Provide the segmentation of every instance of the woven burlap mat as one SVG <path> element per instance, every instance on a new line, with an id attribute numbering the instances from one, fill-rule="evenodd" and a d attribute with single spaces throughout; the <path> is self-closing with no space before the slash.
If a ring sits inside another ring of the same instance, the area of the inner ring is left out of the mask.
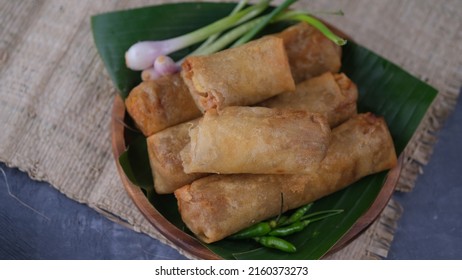
<path id="1" fill-rule="evenodd" d="M 0 161 L 27 172 L 33 179 L 46 181 L 70 198 L 85 204 L 113 220 L 145 233 L 170 245 L 144 218 L 127 195 L 119 179 L 111 151 L 111 141 L 109 127 L 112 103 L 116 92 L 94 47 L 90 26 L 90 16 L 98 13 L 160 3 L 165 1 L 115 1 L 110 0 L 100 1 L 87 0 L 65 1 L 54 0 L 18 1 L 0 0 Z M 321 17 L 341 29 L 359 43 L 401 66 L 414 75 L 426 81 L 439 90 L 439 94 L 420 127 L 418 134 L 406 150 L 405 168 L 400 180 L 399 190 L 411 190 L 417 176 L 429 159 L 437 131 L 456 102 L 458 91 L 462 84 L 462 2 L 458 0 L 446 1 L 420 0 L 353 0 L 334 1 L 314 0 L 298 2 L 295 7 L 321 12 L 342 9 L 346 15 L 342 17 L 322 14 Z M 353 259 L 380 258 L 386 256 L 401 209 L 395 202 L 391 201 L 380 218 L 363 234 L 346 248 L 330 257 L 337 259 Z"/>

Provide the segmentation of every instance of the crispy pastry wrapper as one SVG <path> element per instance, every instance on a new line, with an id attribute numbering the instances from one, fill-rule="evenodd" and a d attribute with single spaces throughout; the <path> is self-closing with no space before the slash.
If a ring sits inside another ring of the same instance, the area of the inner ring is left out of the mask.
<path id="1" fill-rule="evenodd" d="M 187 57 L 182 65 L 182 76 L 198 108 L 203 112 L 213 108 L 220 109 L 230 106 L 250 105 L 255 104 L 282 92 L 295 90 L 295 84 L 293 79 L 282 39 L 273 36 L 269 36 L 252 41 L 241 46 L 225 50 L 209 55 Z"/>
<path id="2" fill-rule="evenodd" d="M 180 152 L 189 142 L 189 129 L 198 123 L 198 119 L 188 122 L 187 122 L 170 127 L 154 134 L 147 138 L 147 144 L 149 160 L 154 180 L 154 189 L 159 194 L 167 194 L 171 193 L 178 188 L 187 184 L 189 184 L 195 180 L 205 176 L 208 174 L 200 173 L 192 173 L 188 174 L 184 173 L 182 163 L 180 156 Z"/>
<path id="3" fill-rule="evenodd" d="M 278 215 L 280 211 L 281 199 L 283 193 L 283 211 L 296 208 L 342 189 L 365 176 L 395 167 L 397 161 L 396 154 L 390 134 L 384 120 L 369 113 L 358 115 L 334 129 L 332 133 L 332 141 L 326 156 L 322 162 L 320 168 L 310 174 L 300 175 L 258 175 L 250 174 L 212 175 L 198 180 L 175 191 L 180 213 L 183 220 L 188 227 L 198 238 L 207 243 L 218 241 L 236 232 L 261 221 Z"/>
<path id="4" fill-rule="evenodd" d="M 343 74 L 332 74 L 329 72 L 317 77 L 313 78 L 297 85 L 295 94 L 280 94 L 260 104 L 262 106 L 277 108 L 285 108 L 300 109 L 320 113 L 326 117 L 331 128 L 345 121 L 350 117 L 356 114 L 357 89 L 353 82 Z M 190 184 L 196 179 L 202 177 L 207 173 L 198 173 L 186 174 L 183 169 L 180 153 L 190 141 L 188 130 L 193 127 L 193 124 L 197 124 L 198 120 L 188 124 L 180 124 L 164 130 L 155 134 L 148 138 L 148 147 L 155 183 L 155 189 L 159 194 L 170 193 L 186 184 Z"/>
<path id="5" fill-rule="evenodd" d="M 307 173 L 318 168 L 320 162 L 325 157 L 330 140 L 330 129 L 325 118 L 319 114 L 304 111 L 275 109 L 259 107 L 245 107 L 234 106 L 226 108 L 219 112 L 214 109 L 208 110 L 198 124 L 189 131 L 190 142 L 181 153 L 185 173 L 201 172 L 226 174 L 239 173 L 268 174 L 284 174 Z"/>
<path id="6" fill-rule="evenodd" d="M 146 137 L 165 128 L 187 121 L 192 120 L 200 116 L 200 112 L 190 94 L 188 88 L 180 77 L 180 73 L 171 76 L 167 76 L 154 81 L 143 82 L 133 89 L 126 101 L 127 110 L 137 126 Z M 341 48 L 329 40 L 316 29 L 305 23 L 300 23 L 286 29 L 274 36 L 282 38 L 293 80 L 298 83 L 326 72 L 338 72 L 340 68 Z M 213 72 L 221 78 L 225 73 L 221 69 L 221 65 L 216 65 L 213 71 L 207 71 L 207 73 Z M 253 85 L 256 80 L 249 76 L 252 81 L 249 85 Z M 270 97 L 268 96 L 253 103 L 256 103 Z M 260 61 L 258 65 L 264 66 Z M 279 79 L 285 79 L 281 75 Z"/>
<path id="7" fill-rule="evenodd" d="M 337 45 L 326 37 L 319 30 L 304 22 L 302 22 L 287 28 L 281 32 L 275 35 L 276 36 L 283 39 L 289 62 L 293 78 L 296 84 L 308 79 L 322 74 L 326 72 L 331 72 L 335 73 L 339 72 L 341 65 L 341 55 L 342 57 L 341 47 Z"/>
<path id="8" fill-rule="evenodd" d="M 125 101 L 127 111 L 134 121 L 136 125 L 142 132 L 145 136 L 149 136 L 161 130 L 174 125 L 197 118 L 202 115 L 189 93 L 189 91 L 179 73 L 162 77 L 156 80 L 143 82 L 133 89 Z"/>
<path id="9" fill-rule="evenodd" d="M 275 108 L 294 109 L 305 110 L 322 114 L 326 117 L 331 128 L 339 125 L 357 113 L 357 107 L 358 91 L 356 86 L 344 73 L 334 74 L 329 71 L 319 76 L 309 79 L 297 84 L 295 93 L 283 93 L 259 104 L 264 107 Z"/>

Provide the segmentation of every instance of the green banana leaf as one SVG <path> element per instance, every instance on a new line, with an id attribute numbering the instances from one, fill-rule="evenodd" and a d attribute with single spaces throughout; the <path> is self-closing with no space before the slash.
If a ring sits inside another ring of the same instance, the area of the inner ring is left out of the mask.
<path id="1" fill-rule="evenodd" d="M 188 3 L 170 4 L 109 13 L 93 16 L 91 20 L 95 44 L 109 74 L 122 97 L 126 97 L 131 89 L 140 82 L 140 73 L 126 69 L 124 61 L 124 53 L 133 43 L 143 40 L 158 40 L 174 37 L 194 30 L 229 14 L 235 4 L 231 3 L 202 3 Z M 436 90 L 380 56 L 350 41 L 343 49 L 342 70 L 357 84 L 360 94 L 358 105 L 360 112 L 372 112 L 385 118 L 389 126 L 398 155 L 404 150 L 436 95 Z M 317 201 L 310 211 L 333 209 L 345 209 L 342 214 L 314 223 L 303 231 L 286 238 L 298 248 L 296 254 L 289 254 L 261 247 L 250 241 L 223 240 L 212 244 L 203 244 L 211 250 L 225 259 L 319 259 L 329 251 L 335 244 L 369 208 L 377 196 L 381 189 L 387 173 L 383 172 L 364 178 L 343 190 Z M 163 216 L 180 229 L 191 235 L 181 220 L 173 195 L 157 195 L 152 190 L 153 182 L 149 167 L 145 141 L 142 135 L 135 136 L 127 151 L 120 157 L 119 161 L 131 181 L 142 188 L 151 203 Z M 267 28 L 265 32 L 269 33 L 279 31 L 288 24 L 279 24 Z M 190 52 L 192 48 L 173 53 L 173 59 L 178 59 Z"/>

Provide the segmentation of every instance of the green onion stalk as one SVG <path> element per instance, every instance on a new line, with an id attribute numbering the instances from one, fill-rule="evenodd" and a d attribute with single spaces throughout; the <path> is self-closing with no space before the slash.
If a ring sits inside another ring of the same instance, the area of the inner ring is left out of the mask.
<path id="1" fill-rule="evenodd" d="M 143 70 L 152 66 L 156 58 L 162 55 L 167 55 L 202 41 L 212 35 L 225 30 L 237 23 L 246 16 L 252 15 L 256 16 L 268 7 L 270 0 L 262 0 L 257 4 L 255 5 L 223 18 L 211 24 L 184 35 L 165 40 L 155 41 L 144 41 L 136 43 L 129 48 L 125 55 L 125 58 L 127 67 L 133 70 Z"/>
<path id="2" fill-rule="evenodd" d="M 219 38 L 219 37 L 222 33 L 221 32 L 214 34 L 211 36 L 199 46 L 196 50 L 189 54 L 191 55 L 195 55 L 200 52 L 215 41 L 215 40 Z M 246 4 L 247 6 L 248 0 L 241 0 L 235 7 L 232 11 L 230 15 L 234 15 L 235 14 L 243 9 Z M 248 18 L 244 17 L 237 23 L 245 22 L 247 19 Z"/>
<path id="3" fill-rule="evenodd" d="M 125 56 L 127 67 L 133 70 L 143 70 L 142 76 L 144 80 L 155 79 L 161 76 L 171 74 L 180 70 L 179 66 L 183 60 L 175 62 L 167 56 L 176 51 L 190 46 L 199 42 L 204 41 L 198 48 L 189 55 L 204 55 L 213 53 L 221 50 L 229 46 L 234 47 L 244 44 L 254 38 L 263 28 L 269 24 L 281 21 L 302 21 L 311 25 L 320 31 L 329 39 L 339 45 L 344 45 L 347 41 L 332 32 L 329 28 L 320 21 L 314 17 L 308 12 L 299 10 L 289 11 L 286 9 L 297 0 L 287 0 L 266 15 L 260 14 L 269 7 L 270 0 L 261 0 L 256 5 L 243 9 L 248 1 L 241 0 L 232 11 L 230 15 L 209 25 L 187 34 L 175 38 L 159 41 L 145 41 L 136 43 L 127 51 Z"/>

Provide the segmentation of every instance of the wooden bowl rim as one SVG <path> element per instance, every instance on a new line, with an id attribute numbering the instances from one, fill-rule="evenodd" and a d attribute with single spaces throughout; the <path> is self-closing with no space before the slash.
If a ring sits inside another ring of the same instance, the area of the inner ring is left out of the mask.
<path id="1" fill-rule="evenodd" d="M 124 131 L 125 127 L 123 122 L 125 117 L 126 112 L 124 102 L 120 96 L 116 96 L 113 105 L 111 120 L 112 151 L 116 162 L 117 169 L 123 185 L 128 194 L 134 203 L 144 216 L 159 232 L 180 249 L 195 257 L 202 259 L 222 259 L 222 257 L 214 253 L 207 248 L 197 239 L 179 229 L 171 223 L 152 205 L 139 187 L 130 182 L 123 170 L 119 162 L 119 158 L 122 153 L 126 151 L 126 145 L 124 135 Z M 397 165 L 388 172 L 386 180 L 382 188 L 374 201 L 369 208 L 346 233 L 329 251 L 326 255 L 329 255 L 338 251 L 346 246 L 370 226 L 378 217 L 390 200 L 398 181 L 402 167 L 403 156 L 400 156 Z"/>

